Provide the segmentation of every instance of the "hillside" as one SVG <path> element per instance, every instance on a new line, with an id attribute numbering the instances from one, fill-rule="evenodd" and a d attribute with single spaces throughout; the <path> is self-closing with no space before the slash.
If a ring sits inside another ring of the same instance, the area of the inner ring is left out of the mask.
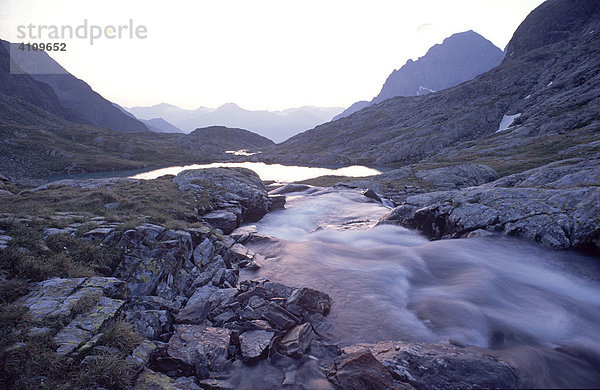
<path id="1" fill-rule="evenodd" d="M 397 167 L 416 162 L 445 164 L 469 162 L 485 163 L 503 174 L 513 173 L 566 157 L 598 151 L 600 113 L 598 109 L 600 60 L 599 3 L 591 1 L 581 1 L 570 7 L 560 1 L 549 1 L 533 12 L 518 29 L 508 46 L 508 58 L 498 67 L 456 87 L 419 97 L 396 97 L 374 105 L 345 118 L 319 126 L 270 149 L 261 157 L 266 161 L 289 163 L 345 165 L 356 163 Z M 543 26 L 561 26 L 561 34 L 546 31 Z M 503 119 L 513 119 L 505 131 L 498 132 Z M 538 34 L 538 20 L 544 20 Z"/>
<path id="2" fill-rule="evenodd" d="M 17 45 L 0 40 L 0 76 L 4 82 L 11 87 L 3 87 L 1 93 L 22 99 L 36 106 L 49 111 L 56 115 L 73 122 L 84 124 L 89 124 L 107 129 L 125 132 L 147 132 L 148 128 L 142 123 L 136 119 L 124 114 L 109 101 L 93 90 L 88 84 L 72 75 L 43 51 L 27 52 L 18 50 Z M 13 66 L 24 74 L 16 74 L 10 73 L 9 61 L 13 61 Z"/>
<path id="3" fill-rule="evenodd" d="M 273 145 L 271 141 L 245 130 L 221 128 L 212 130 L 209 137 L 196 134 L 158 133 L 149 132 L 131 133 L 112 131 L 89 125 L 83 125 L 67 121 L 51 113 L 19 99 L 0 94 L 0 173 L 13 179 L 30 178 L 42 179 L 58 175 L 125 170 L 230 160 L 235 157 L 224 152 L 231 150 L 245 149 L 254 150 L 258 147 Z"/>

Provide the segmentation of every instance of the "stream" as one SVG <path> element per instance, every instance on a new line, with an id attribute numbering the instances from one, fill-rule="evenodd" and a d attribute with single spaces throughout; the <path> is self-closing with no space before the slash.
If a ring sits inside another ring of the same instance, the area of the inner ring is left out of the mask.
<path id="1" fill-rule="evenodd" d="M 552 251 L 539 245 L 508 237 L 492 237 L 431 241 L 414 231 L 391 225 L 374 226 L 389 209 L 354 190 L 312 188 L 306 192 L 288 194 L 285 209 L 271 212 L 256 224 L 258 232 L 278 239 L 248 245 L 251 249 L 264 255 L 267 259 L 258 272 L 241 274 L 242 279 L 262 277 L 293 286 L 308 286 L 328 293 L 334 299 L 329 319 L 332 323 L 331 342 L 344 346 L 359 342 L 374 342 L 387 340 L 451 343 L 490 348 L 500 357 L 514 363 L 528 376 L 527 385 L 539 387 L 557 387 L 570 386 L 595 387 L 600 384 L 600 261 L 572 251 Z M 557 350 L 579 351 L 578 358 L 562 353 Z"/>

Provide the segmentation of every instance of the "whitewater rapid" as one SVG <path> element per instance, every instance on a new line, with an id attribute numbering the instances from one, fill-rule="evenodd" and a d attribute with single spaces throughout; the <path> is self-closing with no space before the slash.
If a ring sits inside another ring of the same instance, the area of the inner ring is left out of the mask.
<path id="1" fill-rule="evenodd" d="M 478 346 L 520 355 L 523 348 L 551 353 L 562 348 L 584 350 L 595 356 L 600 356 L 600 269 L 598 260 L 572 251 L 553 251 L 536 244 L 508 237 L 486 237 L 467 239 L 431 241 L 416 232 L 397 226 L 375 224 L 389 209 L 353 190 L 315 189 L 288 195 L 285 209 L 270 213 L 257 223 L 258 232 L 278 239 L 250 245 L 250 249 L 267 256 L 259 272 L 242 276 L 249 278 L 263 277 L 290 285 L 311 287 L 329 293 L 334 302 L 329 319 L 332 323 L 331 341 L 341 345 L 389 340 L 440 342 Z M 589 381 L 598 380 L 598 372 L 589 374 Z M 561 382 L 543 382 L 535 382 L 557 385 Z M 562 370 L 573 371 L 566 365 Z"/>

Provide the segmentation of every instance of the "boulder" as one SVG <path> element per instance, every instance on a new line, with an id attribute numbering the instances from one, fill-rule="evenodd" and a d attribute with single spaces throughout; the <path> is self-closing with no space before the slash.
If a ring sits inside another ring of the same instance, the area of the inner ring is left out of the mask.
<path id="1" fill-rule="evenodd" d="M 202 220 L 206 223 L 210 224 L 214 228 L 222 230 L 226 234 L 230 233 L 238 226 L 240 222 L 238 216 L 234 212 L 226 210 L 217 210 L 206 214 L 202 216 Z"/>
<path id="2" fill-rule="evenodd" d="M 216 193 L 218 198 L 217 203 L 224 205 L 239 205 L 240 209 L 240 215 L 237 222 L 255 222 L 259 220 L 268 212 L 270 203 L 266 189 L 259 176 L 251 170 L 243 168 L 207 168 L 209 169 L 187 170 L 180 173 L 172 180 L 178 185 L 180 190 L 188 192 L 200 200 L 204 194 L 205 188 L 209 187 Z"/>
<path id="3" fill-rule="evenodd" d="M 525 188 L 510 188 L 496 187 L 490 183 L 486 185 L 459 190 L 428 193 L 407 197 L 405 202 L 382 217 L 379 223 L 391 223 L 417 229 L 434 239 L 467 237 L 473 231 L 484 230 L 522 237 L 556 249 L 576 248 L 592 245 L 600 236 L 595 222 L 600 214 L 600 187 L 577 187 L 565 189 Z"/>
<path id="4" fill-rule="evenodd" d="M 242 333 L 239 337 L 241 356 L 243 360 L 248 362 L 255 361 L 263 357 L 265 353 L 268 349 L 276 333 L 263 330 L 253 330 Z"/>
<path id="5" fill-rule="evenodd" d="M 239 291 L 235 288 L 227 288 L 223 289 L 210 285 L 206 285 L 197 289 L 189 299 L 186 305 L 175 318 L 178 323 L 188 323 L 195 324 L 200 323 L 206 319 L 211 312 L 221 305 L 226 305 L 232 302 L 235 296 Z"/>
<path id="6" fill-rule="evenodd" d="M 170 331 L 172 322 L 171 315 L 165 310 L 127 310 L 124 315 L 124 320 L 132 324 L 137 332 L 146 338 L 153 340 L 160 340 L 162 335 Z"/>
<path id="7" fill-rule="evenodd" d="M 269 207 L 269 211 L 280 209 L 284 209 L 286 201 L 286 197 L 283 195 L 272 195 L 274 196 L 269 196 L 269 203 L 270 201 Z"/>
<path id="8" fill-rule="evenodd" d="M 287 300 L 285 306 L 291 311 L 296 314 L 299 314 L 292 308 L 298 308 L 309 313 L 319 313 L 323 315 L 327 315 L 331 307 L 332 301 L 330 297 L 326 293 L 306 287 L 304 287 L 295 291 Z"/>
<path id="9" fill-rule="evenodd" d="M 470 347 L 459 347 L 450 345 L 430 343 L 415 343 L 382 342 L 374 344 L 360 344 L 344 348 L 344 353 L 355 354 L 368 348 L 375 357 L 379 361 L 391 372 L 394 377 L 419 389 L 430 389 L 453 388 L 461 389 L 490 388 L 519 388 L 519 379 L 515 370 L 510 364 L 492 357 L 486 350 Z"/>
<path id="10" fill-rule="evenodd" d="M 206 378 L 211 371 L 219 372 L 224 370 L 228 364 L 229 352 L 232 331 L 228 329 L 191 325 L 177 325 L 174 333 L 169 341 L 167 350 L 169 357 L 176 359 L 187 365 L 195 367 L 197 378 Z"/>
<path id="11" fill-rule="evenodd" d="M 157 346 L 153 342 L 146 340 L 144 340 L 133 350 L 131 356 L 127 360 L 131 365 L 139 370 L 143 369 L 149 363 L 153 353 L 157 350 Z"/>
<path id="12" fill-rule="evenodd" d="M 376 192 L 371 189 L 368 189 L 363 192 L 363 196 L 374 200 L 380 203 L 382 203 L 382 199 L 378 196 Z"/>
<path id="13" fill-rule="evenodd" d="M 295 327 L 288 332 L 279 342 L 278 351 L 283 354 L 291 357 L 298 358 L 302 357 L 303 354 L 307 352 L 314 338 L 314 333 L 310 324 L 308 322 Z"/>
<path id="14" fill-rule="evenodd" d="M 368 349 L 364 349 L 343 355 L 335 359 L 333 368 L 328 373 L 328 379 L 340 389 L 349 390 L 377 390 L 381 389 L 392 390 L 406 390 L 413 389 L 412 386 L 395 381 L 390 373 L 373 355 Z M 460 387 L 451 387 L 455 389 Z"/>
<path id="15" fill-rule="evenodd" d="M 193 252 L 193 257 L 194 261 L 197 266 L 204 266 L 210 262 L 214 254 L 214 247 L 211 241 L 207 237 L 201 243 L 197 245 Z"/>

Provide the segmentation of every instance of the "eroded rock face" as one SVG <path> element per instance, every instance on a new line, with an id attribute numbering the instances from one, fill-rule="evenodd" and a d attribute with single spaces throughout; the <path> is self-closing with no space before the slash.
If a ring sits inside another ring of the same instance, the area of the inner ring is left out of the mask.
<path id="1" fill-rule="evenodd" d="M 364 351 L 368 349 L 378 361 L 390 371 L 395 379 L 411 385 L 418 389 L 433 389 L 450 388 L 463 389 L 486 388 L 519 388 L 519 380 L 515 370 L 510 364 L 492 357 L 483 350 L 475 348 L 461 348 L 449 345 L 430 343 L 415 343 L 381 342 L 376 344 L 359 344 L 342 349 L 350 356 L 365 355 Z"/>

